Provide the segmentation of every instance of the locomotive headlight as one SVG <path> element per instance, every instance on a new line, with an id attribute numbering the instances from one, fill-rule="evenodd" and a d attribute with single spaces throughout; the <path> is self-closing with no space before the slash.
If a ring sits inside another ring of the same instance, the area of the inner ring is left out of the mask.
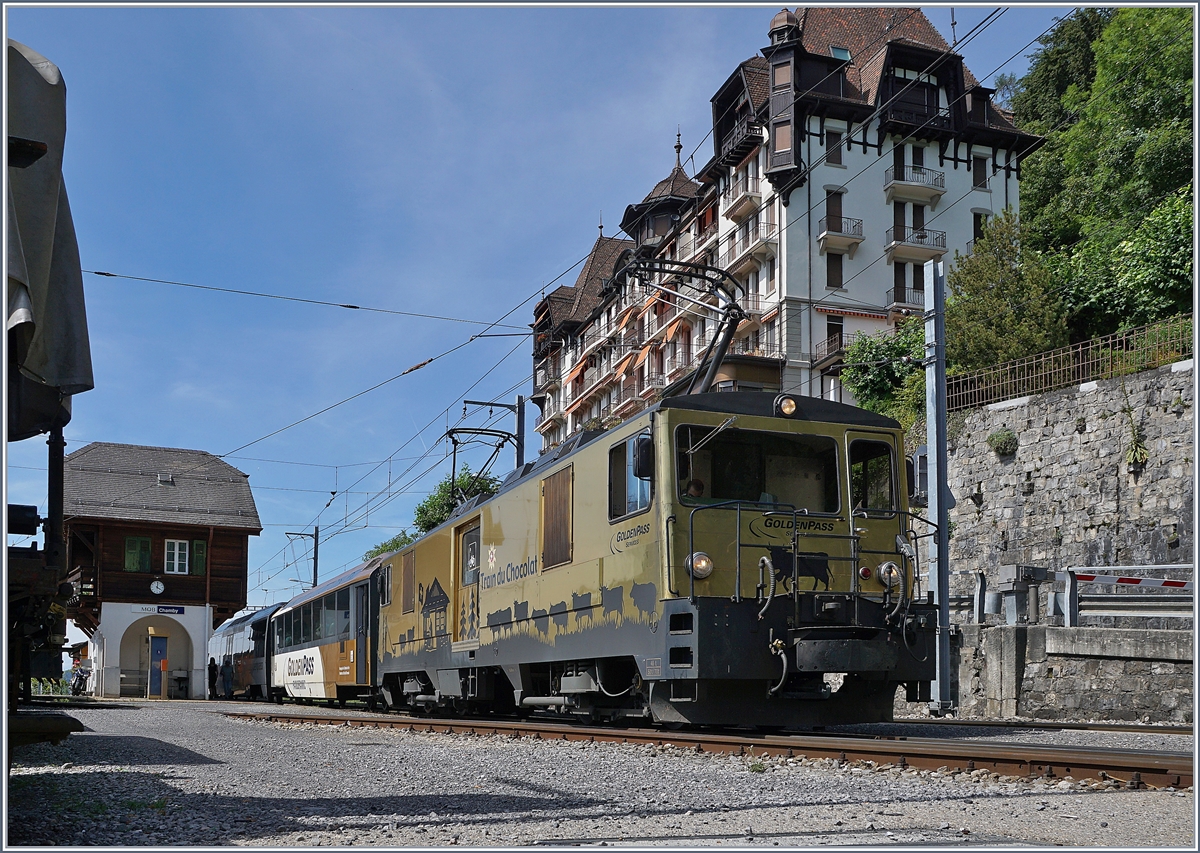
<path id="1" fill-rule="evenodd" d="M 893 589 L 899 586 L 902 580 L 902 571 L 896 563 L 891 561 L 884 561 L 877 569 L 876 574 L 879 581 L 882 585 L 890 589 Z"/>
<path id="2" fill-rule="evenodd" d="M 794 398 L 789 396 L 784 395 L 777 398 L 776 405 L 779 412 L 786 417 L 791 417 L 797 412 L 797 404 Z"/>
<path id="3" fill-rule="evenodd" d="M 708 577 L 713 571 L 713 563 L 710 557 L 704 552 L 695 552 L 688 557 L 685 561 L 685 565 L 690 574 L 697 579 L 703 579 Z"/>

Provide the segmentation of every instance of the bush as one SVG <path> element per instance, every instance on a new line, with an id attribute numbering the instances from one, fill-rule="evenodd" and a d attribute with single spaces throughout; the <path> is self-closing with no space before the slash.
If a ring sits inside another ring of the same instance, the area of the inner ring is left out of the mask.
<path id="1" fill-rule="evenodd" d="M 1014 454 L 1018 448 L 1019 444 L 1016 434 L 1010 429 L 1005 427 L 989 435 L 986 440 L 990 448 L 1000 456 L 1009 456 Z"/>

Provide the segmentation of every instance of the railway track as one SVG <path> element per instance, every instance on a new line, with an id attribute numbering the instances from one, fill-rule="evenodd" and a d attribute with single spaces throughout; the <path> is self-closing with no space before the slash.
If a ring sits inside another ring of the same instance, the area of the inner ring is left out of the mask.
<path id="1" fill-rule="evenodd" d="M 1173 734 L 1190 735 L 1194 733 L 1193 727 L 1188 725 L 1145 724 L 1125 723 L 1084 723 L 1041 721 L 1020 721 L 1006 720 L 998 721 L 955 719 L 900 718 L 893 721 L 897 724 L 912 725 L 951 726 L 991 728 L 1094 731 L 1099 732 L 1124 732 L 1144 734 Z"/>
<path id="2" fill-rule="evenodd" d="M 983 770 L 1005 776 L 1053 779 L 1064 777 L 1114 779 L 1131 788 L 1154 787 L 1187 788 L 1193 784 L 1193 757 L 1187 752 L 1116 749 L 953 739 L 919 738 L 814 733 L 789 735 L 698 731 L 667 731 L 637 728 L 623 729 L 565 724 L 547 721 L 478 719 L 437 719 L 402 716 L 371 716 L 275 712 L 226 712 L 225 716 L 262 721 L 408 730 L 414 732 L 525 737 L 555 740 L 628 743 L 638 745 L 670 745 L 702 752 L 800 757 L 848 762 L 863 761 L 922 769 L 969 772 Z"/>

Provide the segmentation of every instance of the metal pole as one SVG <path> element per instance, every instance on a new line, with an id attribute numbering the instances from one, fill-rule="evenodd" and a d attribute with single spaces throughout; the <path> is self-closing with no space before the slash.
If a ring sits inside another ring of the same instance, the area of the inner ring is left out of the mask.
<path id="1" fill-rule="evenodd" d="M 516 406 L 516 416 L 517 420 L 516 429 L 516 468 L 519 470 L 524 464 L 525 409 L 526 398 L 518 394 Z"/>
<path id="2" fill-rule="evenodd" d="M 313 588 L 315 589 L 318 584 L 318 559 L 319 537 L 319 526 L 314 526 L 313 539 L 314 537 L 313 558 Z"/>
<path id="3" fill-rule="evenodd" d="M 932 588 L 938 608 L 935 697 L 930 703 L 930 711 L 936 715 L 955 709 L 955 703 L 951 695 L 950 671 L 949 572 L 948 545 L 949 509 L 955 504 L 946 480 L 947 472 L 945 327 L 945 272 L 943 262 L 928 261 L 924 266 L 925 286 L 925 343 L 927 439 L 929 471 L 929 513 L 936 526 L 934 535 L 930 540 L 930 566 L 936 566 L 936 572 L 931 571 Z"/>

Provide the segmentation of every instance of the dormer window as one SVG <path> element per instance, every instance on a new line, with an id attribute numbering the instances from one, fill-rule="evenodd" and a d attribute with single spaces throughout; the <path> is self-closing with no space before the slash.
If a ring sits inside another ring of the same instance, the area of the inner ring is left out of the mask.
<path id="1" fill-rule="evenodd" d="M 851 60 L 851 55 L 849 50 L 843 47 L 830 46 L 831 55 L 836 59 L 848 62 Z"/>

